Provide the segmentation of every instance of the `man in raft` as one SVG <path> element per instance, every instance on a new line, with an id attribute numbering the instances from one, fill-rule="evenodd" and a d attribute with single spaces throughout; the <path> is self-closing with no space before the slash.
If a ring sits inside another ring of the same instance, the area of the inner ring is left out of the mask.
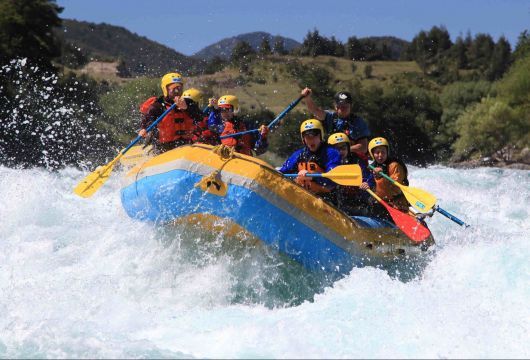
<path id="1" fill-rule="evenodd" d="M 323 110 L 315 104 L 312 98 L 312 90 L 309 88 L 304 88 L 300 94 L 304 96 L 304 100 L 308 109 L 316 118 L 322 122 L 327 133 L 331 134 L 339 132 L 347 134 L 350 140 L 350 151 L 357 154 L 367 165 L 368 161 L 367 153 L 368 145 L 368 139 L 370 136 L 370 132 L 366 123 L 361 117 L 354 114 L 353 109 L 353 99 L 351 94 L 346 91 L 339 91 L 334 97 L 334 110 Z"/>
<path id="2" fill-rule="evenodd" d="M 138 134 L 145 138 L 147 134 L 146 128 L 151 124 L 171 106 L 176 103 L 176 108 L 169 112 L 153 131 L 151 138 L 156 152 L 161 153 L 172 149 L 179 146 L 192 143 L 196 126 L 202 119 L 201 112 L 197 105 L 189 98 L 183 98 L 183 93 L 184 81 L 180 73 L 168 73 L 162 77 L 160 85 L 164 96 L 156 97 L 151 97 L 144 102 L 140 107 L 140 111 L 142 115 L 140 129 Z"/>
<path id="3" fill-rule="evenodd" d="M 322 123 L 316 119 L 309 119 L 301 123 L 300 130 L 300 134 L 304 147 L 294 152 L 287 160 L 279 170 L 282 173 L 298 173 L 298 177 L 295 178 L 295 182 L 324 199 L 331 200 L 331 192 L 336 186 L 335 182 L 323 177 L 310 177 L 304 176 L 308 173 L 326 173 L 341 164 L 341 160 L 340 153 L 330 145 L 323 141 L 325 133 Z"/>
<path id="4" fill-rule="evenodd" d="M 221 137 L 242 132 L 249 130 L 243 120 L 237 117 L 239 110 L 239 102 L 237 97 L 233 95 L 225 95 L 220 97 L 217 104 L 218 108 L 211 111 L 208 120 L 208 128 Z M 253 152 L 257 155 L 264 153 L 268 147 L 267 135 L 269 130 L 266 125 L 262 125 L 257 133 L 249 133 L 242 135 L 237 135 L 233 137 L 228 137 L 220 140 L 222 144 L 230 147 L 234 147 L 236 151 L 243 154 L 252 156 Z"/>
<path id="5" fill-rule="evenodd" d="M 376 137 L 370 141 L 368 148 L 369 153 L 374 161 L 372 165 L 375 169 L 373 171 L 375 175 L 376 189 L 375 193 L 391 206 L 403 212 L 408 212 L 409 204 L 400 188 L 394 185 L 389 181 L 378 174 L 383 172 L 397 182 L 403 185 L 409 185 L 408 178 L 408 171 L 406 166 L 402 160 L 396 157 L 391 157 L 390 149 L 388 141 L 382 137 Z M 374 204 L 374 212 L 379 217 L 391 220 L 387 210 L 378 204 Z"/>
<path id="6" fill-rule="evenodd" d="M 371 215 L 371 206 L 372 208 L 371 198 L 368 193 L 363 190 L 370 189 L 375 189 L 375 182 L 373 174 L 368 168 L 365 162 L 360 158 L 356 152 L 352 152 L 350 148 L 350 138 L 344 133 L 339 133 L 330 134 L 328 140 L 328 144 L 338 150 L 341 156 L 341 164 L 346 165 L 359 164 L 362 174 L 362 182 L 359 187 L 351 186 L 338 185 L 334 192 L 335 194 L 334 202 L 336 206 L 345 212 L 350 216 L 358 215 L 367 216 Z"/>

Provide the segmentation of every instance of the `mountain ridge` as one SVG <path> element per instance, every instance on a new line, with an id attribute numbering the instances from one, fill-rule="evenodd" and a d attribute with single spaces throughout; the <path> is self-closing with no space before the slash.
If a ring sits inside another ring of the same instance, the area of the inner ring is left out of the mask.
<path id="1" fill-rule="evenodd" d="M 79 51 L 84 58 L 89 61 L 96 60 L 120 60 L 123 64 L 125 73 L 131 76 L 159 76 L 171 69 L 180 71 L 186 74 L 199 65 L 199 61 L 157 42 L 132 32 L 123 27 L 102 23 L 96 23 L 67 19 L 63 19 L 63 27 L 56 33 L 65 45 L 70 47 L 70 51 Z"/>
<path id="2" fill-rule="evenodd" d="M 284 48 L 286 51 L 290 51 L 295 48 L 301 46 L 301 43 L 293 39 L 278 35 L 273 35 L 267 32 L 261 31 L 256 31 L 225 38 L 205 47 L 192 55 L 192 57 L 203 60 L 210 60 L 217 56 L 225 60 L 229 59 L 233 48 L 239 41 L 244 41 L 250 44 L 256 52 L 264 38 L 268 38 L 272 50 L 274 44 L 277 39 L 283 40 L 284 44 Z"/>

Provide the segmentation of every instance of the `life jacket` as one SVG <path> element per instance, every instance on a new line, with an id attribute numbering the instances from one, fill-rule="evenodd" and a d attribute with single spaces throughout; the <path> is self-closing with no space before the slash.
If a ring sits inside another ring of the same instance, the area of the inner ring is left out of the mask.
<path id="1" fill-rule="evenodd" d="M 221 139 L 221 143 L 227 146 L 235 147 L 236 151 L 240 153 L 252 156 L 252 147 L 253 149 L 252 141 L 253 139 L 251 134 L 246 134 L 241 136 L 236 137 L 232 137 Z M 223 130 L 220 137 L 227 135 L 233 134 L 247 130 L 245 124 L 241 121 L 234 122 L 230 121 L 225 121 Z"/>
<path id="2" fill-rule="evenodd" d="M 161 143 L 168 143 L 177 141 L 181 141 L 184 143 L 191 143 L 193 139 L 195 127 L 193 119 L 188 114 L 185 110 L 174 109 L 174 110 L 168 113 L 157 125 L 158 133 L 158 141 Z M 163 97 L 150 97 L 140 106 L 140 110 L 143 114 L 147 114 L 150 108 L 154 103 L 158 102 L 167 110 L 171 105 L 164 101 Z"/>
<path id="3" fill-rule="evenodd" d="M 343 197 L 343 201 L 347 201 L 348 198 L 352 198 L 357 196 L 365 192 L 358 187 L 354 186 L 337 185 L 336 191 L 339 197 Z M 359 164 L 364 161 L 359 155 L 356 151 L 355 153 L 349 152 L 348 156 L 340 162 L 343 165 L 348 165 Z"/>
<path id="4" fill-rule="evenodd" d="M 376 186 L 376 192 L 382 199 L 386 201 L 395 208 L 403 211 L 407 211 L 409 206 L 407 201 L 402 191 L 396 186 L 389 181 L 382 177 L 375 176 Z M 408 186 L 409 184 L 407 167 L 401 159 L 393 158 L 387 158 L 384 164 L 374 164 L 374 167 L 381 167 L 384 173 L 391 177 L 393 175 L 389 169 L 391 164 L 396 163 L 403 169 L 404 175 L 403 181 L 400 181 L 401 184 Z"/>
<path id="5" fill-rule="evenodd" d="M 305 170 L 309 173 L 324 173 L 326 168 L 324 161 L 321 156 L 321 149 L 315 153 L 313 153 L 306 149 L 306 150 L 302 152 L 298 161 L 297 168 L 298 166 L 298 171 Z M 330 193 L 330 190 L 314 181 L 308 180 L 300 180 L 296 178 L 296 182 L 300 185 L 316 194 Z"/>
<path id="6" fill-rule="evenodd" d="M 193 142 L 202 143 L 212 145 L 218 145 L 220 142 L 219 136 L 208 128 L 208 116 L 205 116 L 202 121 L 197 124 L 195 132 L 193 139 Z"/>

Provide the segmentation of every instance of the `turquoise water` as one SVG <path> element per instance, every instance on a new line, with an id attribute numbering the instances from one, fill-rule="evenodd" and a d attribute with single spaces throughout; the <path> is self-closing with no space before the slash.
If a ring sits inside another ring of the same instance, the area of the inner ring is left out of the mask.
<path id="1" fill-rule="evenodd" d="M 231 242 L 221 233 L 205 235 L 191 227 L 157 227 L 129 219 L 121 208 L 119 197 L 119 174 L 114 173 L 108 183 L 90 199 L 77 198 L 70 189 L 86 174 L 72 168 L 53 173 L 42 170 L 0 169 L 0 357 L 104 357 L 108 358 L 155 357 L 315 358 L 388 357 L 505 357 L 530 358 L 530 226 L 528 205 L 530 201 L 530 171 L 491 169 L 458 170 L 441 167 L 411 170 L 411 184 L 437 194 L 440 206 L 472 225 L 467 231 L 439 214 L 428 221 L 437 242 L 435 254 L 421 277 L 409 282 L 402 282 L 375 268 L 357 268 L 341 280 L 309 273 L 296 264 L 266 248 Z"/>

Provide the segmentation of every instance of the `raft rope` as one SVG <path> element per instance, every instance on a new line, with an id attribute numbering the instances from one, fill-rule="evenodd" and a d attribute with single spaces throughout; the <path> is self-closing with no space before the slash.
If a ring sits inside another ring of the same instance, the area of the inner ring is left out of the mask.
<path id="1" fill-rule="evenodd" d="M 232 159 L 233 159 L 235 151 L 235 147 L 225 146 L 227 145 L 222 144 L 215 146 L 212 150 L 212 152 L 220 156 L 223 161 L 224 159 L 226 163 L 227 162 Z"/>
<path id="2" fill-rule="evenodd" d="M 220 177 L 220 173 L 223 168 L 228 162 L 234 158 L 235 151 L 235 147 L 231 147 L 221 144 L 214 147 L 211 151 L 215 154 L 219 156 L 224 162 L 222 166 L 218 169 L 214 171 L 210 174 L 206 176 L 198 182 L 194 184 L 194 187 L 201 187 L 201 185 L 210 182 L 221 181 Z"/>

